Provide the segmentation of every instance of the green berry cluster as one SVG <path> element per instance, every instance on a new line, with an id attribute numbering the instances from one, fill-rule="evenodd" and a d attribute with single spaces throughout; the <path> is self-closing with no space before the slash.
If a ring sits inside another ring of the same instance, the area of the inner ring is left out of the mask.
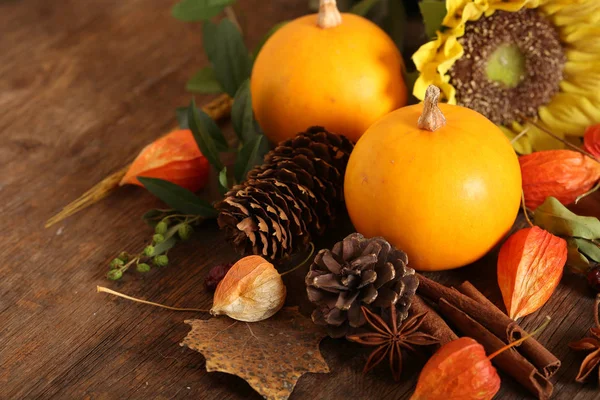
<path id="1" fill-rule="evenodd" d="M 109 270 L 107 273 L 107 278 L 113 280 L 119 280 L 130 267 L 134 267 L 139 273 L 146 273 L 150 271 L 152 267 L 166 267 L 169 263 L 168 252 L 179 240 L 188 240 L 194 231 L 193 226 L 201 222 L 201 218 L 197 216 L 177 214 L 172 210 L 153 210 L 144 216 L 147 223 L 154 227 L 154 232 L 150 242 L 139 254 L 132 254 L 125 252 L 121 253 L 109 263 Z"/>

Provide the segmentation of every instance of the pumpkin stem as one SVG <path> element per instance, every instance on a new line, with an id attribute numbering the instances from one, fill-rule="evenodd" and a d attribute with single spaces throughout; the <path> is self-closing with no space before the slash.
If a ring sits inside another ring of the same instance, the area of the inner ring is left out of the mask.
<path id="1" fill-rule="evenodd" d="M 324 29 L 336 27 L 342 23 L 342 18 L 340 13 L 336 5 L 336 0 L 320 0 L 318 17 L 317 20 L 317 24 L 319 27 Z"/>
<path id="2" fill-rule="evenodd" d="M 434 85 L 430 85 L 427 89 L 423 105 L 423 111 L 418 121 L 418 128 L 433 132 L 442 127 L 447 123 L 445 117 L 439 108 L 438 104 L 440 93 L 440 89 Z"/>

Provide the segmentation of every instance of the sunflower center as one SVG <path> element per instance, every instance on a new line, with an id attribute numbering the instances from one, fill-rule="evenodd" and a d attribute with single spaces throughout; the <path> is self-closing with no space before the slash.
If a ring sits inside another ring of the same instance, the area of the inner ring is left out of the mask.
<path id="1" fill-rule="evenodd" d="M 524 77 L 526 69 L 525 64 L 525 58 L 516 44 L 506 44 L 499 47 L 492 53 L 487 62 L 486 69 L 486 76 L 492 81 L 498 82 L 510 88 L 516 87 Z"/>
<path id="2" fill-rule="evenodd" d="M 517 12 L 496 11 L 491 15 L 466 24 L 464 35 L 458 39 L 464 49 L 464 54 L 449 71 L 452 86 L 456 87 L 458 104 L 471 108 L 481 113 L 497 124 L 507 125 L 514 121 L 519 121 L 537 115 L 539 107 L 549 103 L 552 97 L 558 92 L 566 59 L 557 31 L 551 21 L 534 9 L 523 9 Z"/>

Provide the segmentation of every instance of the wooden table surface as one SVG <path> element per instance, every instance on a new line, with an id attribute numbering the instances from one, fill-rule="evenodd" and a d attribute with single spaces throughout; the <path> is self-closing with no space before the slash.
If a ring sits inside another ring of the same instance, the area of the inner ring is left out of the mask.
<path id="1" fill-rule="evenodd" d="M 132 0 L 0 0 L 0 274 L 0 399 L 258 399 L 258 395 L 242 379 L 222 373 L 206 373 L 202 355 L 178 345 L 190 328 L 182 320 L 201 316 L 158 309 L 95 293 L 98 284 L 158 302 L 185 307 L 207 307 L 212 299 L 201 285 L 210 266 L 237 258 L 214 223 L 207 223 L 194 238 L 170 253 L 171 265 L 143 276 L 133 273 L 114 283 L 106 280 L 107 262 L 121 250 L 137 251 L 152 233 L 139 219 L 143 211 L 160 203 L 140 188 L 126 187 L 101 203 L 49 229 L 43 229 L 44 221 L 103 177 L 126 164 L 139 149 L 175 124 L 174 109 L 191 100 L 183 85 L 195 70 L 207 63 L 202 51 L 199 25 L 182 23 L 169 16 L 171 2 Z M 299 382 L 291 399 L 408 399 L 423 360 L 418 357 L 407 358 L 403 384 L 393 382 L 385 366 L 365 376 L 360 373 L 369 351 L 345 341 L 325 339 L 320 347 L 333 372 L 329 374 L 306 374 Z M 592 323 L 592 295 L 581 278 L 567 274 L 552 299 L 537 313 L 525 319 L 524 327 L 537 327 L 547 314 L 554 316 L 551 324 L 539 337 L 564 363 L 556 378 L 555 398 L 575 400 L 599 398 L 595 379 L 583 386 L 573 381 L 583 355 L 570 352 L 567 343 L 583 336 Z M 249 45 L 254 46 L 273 23 L 306 13 L 306 0 L 242 0 L 235 6 Z M 494 253 L 473 266 L 438 276 L 442 280 L 455 283 L 468 278 L 497 303 L 500 299 L 495 280 Z M 311 311 L 304 298 L 303 269 L 286 277 L 290 304 L 301 304 L 303 312 Z M 522 399 L 530 397 L 515 383 L 505 376 L 498 399 Z M 587 211 L 600 209 L 597 197 L 583 206 Z M 341 227 L 324 241 L 334 243 L 345 228 Z M 198 95 L 199 104 L 209 99 Z"/>

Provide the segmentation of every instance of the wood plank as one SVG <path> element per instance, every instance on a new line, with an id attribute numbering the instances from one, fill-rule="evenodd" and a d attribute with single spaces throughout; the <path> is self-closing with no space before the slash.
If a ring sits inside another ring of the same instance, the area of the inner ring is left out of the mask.
<path id="1" fill-rule="evenodd" d="M 116 195 L 47 231 L 42 228 L 45 220 L 103 176 L 125 164 L 137 150 L 175 124 L 173 109 L 190 101 L 183 85 L 195 70 L 207 63 L 202 51 L 199 24 L 184 24 L 171 18 L 167 2 L 100 0 L 16 0 L 0 2 L 0 160 L 0 214 L 3 218 L 0 244 L 0 398 L 123 399 L 259 399 L 258 395 L 240 378 L 220 373 L 206 373 L 203 356 L 178 345 L 189 329 L 183 319 L 204 316 L 156 309 L 95 293 L 95 285 L 106 285 L 129 294 L 172 305 L 202 307 L 210 305 L 211 297 L 201 286 L 210 266 L 237 258 L 213 222 L 207 223 L 194 238 L 170 253 L 171 265 L 146 275 L 130 274 L 115 284 L 104 279 L 107 262 L 122 249 L 139 250 L 152 232 L 138 219 L 143 210 L 160 204 L 140 188 L 124 188 Z M 424 358 L 408 357 L 404 383 L 395 384 L 384 366 L 363 377 L 361 371 L 369 350 L 345 341 L 325 339 L 320 347 L 333 372 L 329 374 L 307 374 L 300 380 L 292 398 L 338 399 L 409 398 Z M 548 313 L 555 319 L 539 339 L 563 360 L 563 367 L 557 376 L 556 398 L 594 399 L 597 392 L 593 384 L 582 386 L 573 382 L 582 355 L 571 352 L 565 344 L 584 335 L 591 322 L 592 297 L 583 280 L 567 273 L 554 297 L 537 313 L 523 322 L 528 329 L 537 326 Z M 250 45 L 254 46 L 273 23 L 305 13 L 306 0 L 242 0 L 235 6 Z M 477 264 L 454 272 L 434 275 L 444 282 L 456 283 L 468 278 L 496 303 L 502 304 L 494 276 L 495 254 L 491 254 Z M 288 302 L 311 312 L 304 295 L 303 270 L 284 277 L 289 290 Z M 527 399 L 527 394 L 507 377 L 498 399 Z M 336 229 L 317 245 L 329 246 L 352 228 L 343 218 Z M 582 206 L 584 211 L 600 210 L 597 196 Z M 197 95 L 198 103 L 208 98 Z"/>

